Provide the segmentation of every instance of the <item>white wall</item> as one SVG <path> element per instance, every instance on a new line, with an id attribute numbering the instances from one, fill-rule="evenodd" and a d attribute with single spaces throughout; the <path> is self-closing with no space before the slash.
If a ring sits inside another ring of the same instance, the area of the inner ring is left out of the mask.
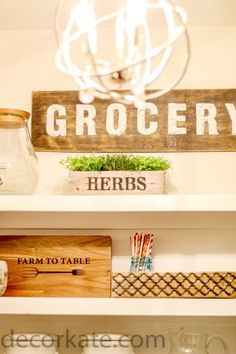
<path id="1" fill-rule="evenodd" d="M 54 58 L 56 50 L 56 43 L 53 31 L 0 31 L 0 107 L 7 107 L 31 110 L 31 92 L 39 90 L 73 90 L 77 88 L 72 79 L 57 70 L 54 63 Z M 179 88 L 235 88 L 236 76 L 235 64 L 236 60 L 236 26 L 221 26 L 217 27 L 190 27 L 190 34 L 192 55 L 190 64 L 186 75 Z M 167 193 L 212 194 L 225 194 L 236 193 L 236 153 L 170 153 L 162 154 L 170 160 L 173 166 L 167 180 Z M 66 173 L 57 162 L 66 155 L 61 153 L 38 153 L 41 175 L 37 193 L 43 194 L 52 193 L 60 193 L 59 183 Z"/>
<path id="2" fill-rule="evenodd" d="M 78 89 L 70 78 L 65 76 L 57 70 L 54 64 L 54 58 L 56 47 L 53 33 L 49 31 L 14 32 L 0 31 L 0 107 L 8 107 L 31 110 L 31 91 L 36 90 L 63 90 Z M 9 332 L 11 328 L 20 331 L 40 332 L 51 331 L 62 334 L 66 326 L 79 333 L 90 332 L 94 330 L 108 332 L 153 333 L 158 333 L 169 327 L 185 325 L 192 330 L 196 330 L 222 334 L 230 347 L 232 354 L 235 352 L 235 318 L 190 318 L 156 317 L 128 318 L 124 317 L 108 318 L 83 317 L 23 316 L 0 316 L 1 328 L 1 334 Z M 154 256 L 155 271 L 180 270 L 188 269 L 193 271 L 210 270 L 222 270 L 235 269 L 235 230 L 222 230 L 223 226 L 219 230 L 211 229 L 201 229 L 169 230 L 165 229 L 153 230 L 159 237 L 155 245 Z M 199 27 L 191 28 L 192 58 L 187 74 L 179 88 L 235 88 L 236 78 L 235 64 L 236 60 L 236 27 Z M 171 160 L 173 167 L 168 178 L 168 193 L 207 193 L 236 193 L 236 153 L 170 153 L 162 154 Z M 110 234 L 113 239 L 113 270 L 128 270 L 130 260 L 128 242 L 128 236 L 137 230 L 62 230 L 16 230 L 13 219 L 12 230 L 0 230 L 0 234 L 51 234 L 55 233 L 72 234 Z M 58 193 L 60 184 L 65 172 L 57 162 L 66 155 L 59 153 L 38 153 L 41 172 L 41 177 L 37 193 Z M 215 350 L 215 354 L 222 353 L 220 346 Z M 63 354 L 68 352 L 64 348 L 59 352 Z"/>

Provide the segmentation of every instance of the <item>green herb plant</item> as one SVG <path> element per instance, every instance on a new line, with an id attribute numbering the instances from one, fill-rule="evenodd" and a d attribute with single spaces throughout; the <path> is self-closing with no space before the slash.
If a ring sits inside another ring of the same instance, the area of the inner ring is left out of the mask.
<path id="1" fill-rule="evenodd" d="M 59 162 L 69 170 L 74 171 L 166 171 L 171 167 L 169 161 L 161 157 L 147 156 L 120 154 L 97 155 L 93 155 L 87 156 L 75 156 L 77 157 L 70 156 L 65 159 Z"/>

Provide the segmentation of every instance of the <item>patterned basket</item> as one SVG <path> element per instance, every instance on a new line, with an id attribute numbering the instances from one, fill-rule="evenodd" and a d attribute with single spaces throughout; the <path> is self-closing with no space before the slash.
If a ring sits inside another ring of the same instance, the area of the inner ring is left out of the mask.
<path id="1" fill-rule="evenodd" d="M 120 272 L 112 274 L 112 297 L 131 297 L 140 298 L 147 297 L 151 298 L 155 297 L 164 298 L 168 297 L 171 298 L 236 298 L 236 272 L 213 272 L 191 273 L 141 273 L 127 273 Z"/>

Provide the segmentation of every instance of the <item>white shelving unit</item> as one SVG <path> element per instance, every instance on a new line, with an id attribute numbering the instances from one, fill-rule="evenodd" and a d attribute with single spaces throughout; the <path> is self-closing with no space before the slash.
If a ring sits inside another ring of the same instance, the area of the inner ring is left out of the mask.
<path id="1" fill-rule="evenodd" d="M 78 298 L 5 298 L 0 299 L 0 314 L 17 315 L 66 315 L 89 316 L 177 316 L 226 316 L 232 317 L 236 315 L 236 299 L 223 300 L 209 299 L 124 299 Z"/>
<path id="2" fill-rule="evenodd" d="M 97 229 L 101 228 L 112 229 L 125 229 L 131 227 L 151 228 L 158 227 L 173 229 L 180 227 L 186 230 L 196 229 L 209 228 L 227 230 L 236 229 L 236 196 L 224 195 L 174 195 L 152 196 L 36 196 L 2 196 L 0 200 L 0 224 L 5 233 L 13 229 L 44 229 L 51 230 L 55 228 L 74 229 Z M 236 299 L 217 300 L 213 299 L 117 299 L 35 298 L 10 298 L 2 297 L 0 301 L 0 314 L 37 315 L 62 315 L 137 316 L 223 316 L 236 317 Z M 120 242 L 118 237 L 115 242 Z"/>
<path id="3" fill-rule="evenodd" d="M 175 266 L 186 271 L 196 269 L 236 270 L 236 195 L 215 195 L 215 193 L 235 193 L 235 153 L 199 153 L 174 153 L 169 155 L 173 168 L 168 193 L 212 193 L 202 195 L 126 196 L 70 196 L 48 195 L 18 196 L 0 196 L 0 235 L 27 234 L 64 234 L 107 234 L 112 236 L 116 271 L 122 265 L 122 271 L 127 268 L 129 260 L 128 235 L 135 230 L 156 230 L 159 237 L 157 244 L 157 266 L 175 270 Z M 191 330 L 223 335 L 228 344 L 231 354 L 235 354 L 236 342 L 236 299 L 88 299 L 66 298 L 15 298 L 1 297 L 0 302 L 0 336 L 9 333 L 11 329 L 21 332 L 49 332 L 62 333 L 68 328 L 74 333 L 110 332 L 139 334 L 163 333 L 168 327 L 179 326 L 188 326 Z M 32 90 L 64 90 L 77 89 L 71 79 L 57 71 L 53 62 L 56 50 L 55 36 L 53 32 L 53 21 L 57 0 L 46 1 L 26 0 L 19 1 L 2 1 L 0 8 L 1 66 L 1 105 L 30 110 Z M 235 38 L 236 32 L 235 9 L 235 0 L 216 1 L 212 0 L 177 0 L 173 2 L 186 8 L 189 15 L 189 30 L 192 55 L 190 65 L 183 82 L 178 88 L 235 88 Z M 38 153 L 41 175 L 38 193 L 57 193 L 54 188 L 61 171 L 57 162 L 67 154 L 49 153 Z M 135 350 L 135 354 L 167 354 L 169 350 L 140 348 Z M 73 354 L 77 349 L 60 348 L 59 354 Z M 222 353 L 221 348 L 215 347 L 214 354 Z M 108 0 L 101 1 L 102 6 L 107 6 Z M 0 346 L 0 354 L 4 353 Z"/>
<path id="4" fill-rule="evenodd" d="M 64 212 L 62 213 L 71 212 L 83 213 L 86 212 L 101 212 L 105 213 L 114 212 L 236 212 L 236 195 L 150 195 L 128 195 L 88 196 L 42 195 L 32 195 L 28 196 L 1 196 L 0 203 L 0 212 Z"/>
<path id="5" fill-rule="evenodd" d="M 43 228 L 50 229 L 54 228 L 107 229 L 149 228 L 182 228 L 186 229 L 191 228 L 214 228 L 227 229 L 236 227 L 236 195 L 174 195 L 152 196 L 133 196 L 131 195 L 121 196 L 50 196 L 34 195 L 36 196 L 1 196 L 0 203 L 0 224 L 2 229 L 15 228 Z"/>

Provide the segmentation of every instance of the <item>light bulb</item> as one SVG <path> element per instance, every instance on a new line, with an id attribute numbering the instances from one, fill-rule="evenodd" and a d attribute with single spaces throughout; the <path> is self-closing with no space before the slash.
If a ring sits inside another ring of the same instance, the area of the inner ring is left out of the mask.
<path id="1" fill-rule="evenodd" d="M 60 70 L 73 77 L 83 92 L 80 97 L 86 102 L 90 101 L 92 96 L 104 99 L 116 99 L 117 101 L 129 103 L 139 102 L 159 97 L 169 91 L 179 83 L 185 73 L 189 60 L 190 51 L 188 34 L 186 27 L 187 16 L 182 8 L 175 6 L 168 0 L 123 0 L 123 5 L 108 13 L 105 8 L 98 8 L 94 5 L 100 6 L 99 0 L 78 0 L 71 10 L 67 20 L 62 28 L 57 27 L 57 35 L 60 45 L 56 58 L 56 64 Z M 181 51 L 183 62 L 182 66 L 178 72 L 171 72 L 172 79 L 161 88 L 158 84 L 158 80 L 168 68 L 172 55 L 176 49 L 174 45 L 181 37 L 185 39 L 180 43 L 185 43 L 186 49 Z M 150 25 L 150 19 L 156 19 L 155 24 L 163 23 L 163 17 L 166 31 L 165 38 L 161 36 L 156 28 L 153 29 L 153 21 Z M 64 15 L 63 8 L 59 7 L 56 24 L 60 23 L 60 15 Z M 160 88 L 151 92 L 146 91 L 151 84 Z M 65 5 L 73 0 L 61 0 Z M 106 37 L 106 33 L 112 33 L 111 37 Z M 113 7 L 113 2 L 109 2 L 109 6 Z M 108 26 L 110 30 L 104 30 Z M 154 35 L 152 30 L 157 31 Z M 97 16 L 101 12 L 101 17 Z M 104 42 L 106 46 L 104 51 Z"/>

